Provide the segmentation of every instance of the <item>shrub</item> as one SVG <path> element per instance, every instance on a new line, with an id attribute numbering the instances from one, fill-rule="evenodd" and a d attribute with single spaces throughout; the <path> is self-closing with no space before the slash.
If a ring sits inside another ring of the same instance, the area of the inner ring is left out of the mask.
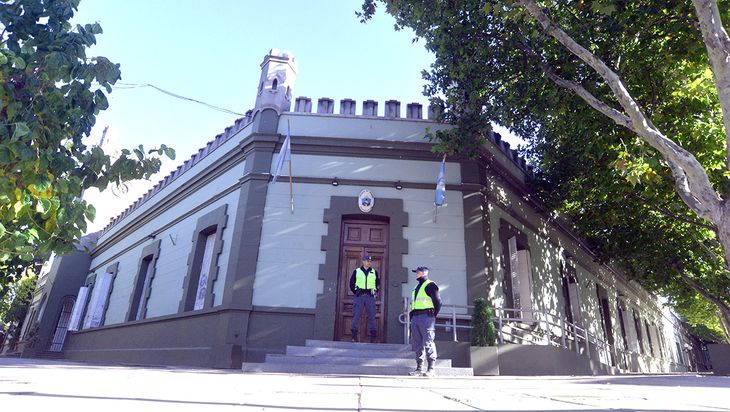
<path id="1" fill-rule="evenodd" d="M 496 329 L 493 322 L 493 309 L 487 303 L 484 298 L 479 298 L 474 301 L 475 308 L 472 317 L 472 328 L 471 332 L 472 342 L 471 341 L 472 346 L 496 346 Z"/>

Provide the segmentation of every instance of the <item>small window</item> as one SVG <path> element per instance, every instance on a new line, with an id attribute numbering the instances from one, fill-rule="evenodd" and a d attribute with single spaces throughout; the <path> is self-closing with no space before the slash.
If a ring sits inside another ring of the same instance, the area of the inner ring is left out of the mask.
<path id="1" fill-rule="evenodd" d="M 653 342 L 651 330 L 649 324 L 647 320 L 644 320 L 644 324 L 646 331 L 646 335 L 648 343 L 649 351 L 651 356 L 655 356 L 654 349 L 654 342 Z"/>
<path id="2" fill-rule="evenodd" d="M 261 82 L 259 88 L 259 93 L 262 92 L 264 84 L 265 83 Z"/>
<path id="3" fill-rule="evenodd" d="M 194 310 L 200 310 L 212 307 L 215 299 L 213 291 L 219 270 L 218 259 L 222 249 L 222 238 L 227 218 L 227 205 L 223 205 L 200 218 L 193 236 L 193 245 L 188 260 L 188 269 L 179 310 L 182 312 Z"/>
<path id="4" fill-rule="evenodd" d="M 207 292 L 208 283 L 212 258 L 215 241 L 216 233 L 210 233 L 205 240 L 204 251 L 200 271 L 198 276 L 198 281 L 193 310 L 198 310 L 203 309 Z"/>
<path id="5" fill-rule="evenodd" d="M 90 286 L 81 286 L 78 291 L 77 298 L 72 311 L 69 325 L 68 330 L 71 331 L 78 331 L 80 327 L 81 320 L 83 317 L 86 306 L 88 302 Z"/>
<path id="6" fill-rule="evenodd" d="M 114 273 L 107 271 L 97 278 L 93 286 L 88 312 L 84 324 L 84 329 L 96 327 L 103 325 L 103 320 L 107 306 L 109 295 L 110 295 L 113 281 Z"/>
<path id="7" fill-rule="evenodd" d="M 504 288 L 507 307 L 515 309 L 505 314 L 509 317 L 520 319 L 524 322 L 533 322 L 535 318 L 533 312 L 533 283 L 530 253 L 526 235 L 504 222 L 499 236 L 503 239 L 503 253 L 505 266 L 504 283 Z"/>
<path id="8" fill-rule="evenodd" d="M 147 307 L 153 280 L 155 273 L 156 262 L 160 252 L 161 241 L 158 239 L 149 244 L 142 249 L 138 266 L 138 271 L 133 284 L 133 289 L 130 296 L 129 307 L 126 317 L 127 322 L 146 318 Z"/>
<path id="9" fill-rule="evenodd" d="M 271 90 L 276 90 L 278 86 L 278 79 L 274 79 L 272 83 Z"/>
<path id="10" fill-rule="evenodd" d="M 147 294 L 150 284 L 151 273 L 153 269 L 152 261 L 154 256 L 148 254 L 141 262 L 139 274 L 135 283 L 135 286 L 132 305 L 130 309 L 130 315 L 128 321 L 144 319 L 144 312 L 146 312 Z"/>
<path id="11" fill-rule="evenodd" d="M 646 351 L 644 344 L 643 335 L 641 325 L 641 318 L 637 315 L 636 311 L 632 311 L 634 320 L 634 326 L 636 333 L 638 349 L 638 353 L 645 353 Z"/>

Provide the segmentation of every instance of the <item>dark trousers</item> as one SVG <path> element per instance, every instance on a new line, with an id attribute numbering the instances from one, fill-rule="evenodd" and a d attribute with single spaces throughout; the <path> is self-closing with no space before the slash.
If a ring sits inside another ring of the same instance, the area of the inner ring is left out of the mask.
<path id="1" fill-rule="evenodd" d="M 367 312 L 367 323 L 368 331 L 371 335 L 376 333 L 377 329 L 376 322 L 376 304 L 374 296 L 367 294 L 362 294 L 354 298 L 353 307 L 352 332 L 355 337 L 357 335 L 359 324 L 363 309 Z"/>
<path id="2" fill-rule="evenodd" d="M 437 359 L 437 353 L 434 341 L 435 337 L 435 318 L 424 313 L 412 317 L 411 324 L 412 348 L 416 355 L 416 359 L 419 365 L 423 363 L 424 351 L 427 359 L 430 364 Z"/>

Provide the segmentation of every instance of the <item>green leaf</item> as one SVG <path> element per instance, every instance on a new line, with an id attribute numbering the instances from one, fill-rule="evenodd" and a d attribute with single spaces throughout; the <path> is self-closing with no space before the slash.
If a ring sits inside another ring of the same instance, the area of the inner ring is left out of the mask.
<path id="1" fill-rule="evenodd" d="M 164 152 L 167 157 L 172 160 L 175 160 L 176 154 L 175 150 L 174 149 L 169 147 L 165 147 Z"/>
<path id="2" fill-rule="evenodd" d="M 28 134 L 30 131 L 26 123 L 22 122 L 18 122 L 16 123 L 15 124 L 15 129 L 13 134 L 12 139 L 16 139 L 24 136 Z"/>
<path id="3" fill-rule="evenodd" d="M 26 68 L 26 63 L 24 59 L 22 57 L 18 56 L 18 57 L 13 58 L 13 66 L 18 69 L 23 70 Z"/>
<path id="4" fill-rule="evenodd" d="M 5 226 L 1 223 L 0 224 L 0 238 L 1 238 L 5 235 L 6 231 L 6 230 Z"/>

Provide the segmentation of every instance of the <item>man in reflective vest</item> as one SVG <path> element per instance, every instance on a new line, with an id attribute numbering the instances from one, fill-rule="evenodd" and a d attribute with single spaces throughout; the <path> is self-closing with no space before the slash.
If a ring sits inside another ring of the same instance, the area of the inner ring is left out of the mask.
<path id="1" fill-rule="evenodd" d="M 411 325 L 412 347 L 416 355 L 417 366 L 415 370 L 409 373 L 412 376 L 426 376 L 431 377 L 435 375 L 434 367 L 437 357 L 437 353 L 434 341 L 435 335 L 435 320 L 441 308 L 441 301 L 438 287 L 432 280 L 428 279 L 429 267 L 419 267 L 411 272 L 416 273 L 417 283 L 411 295 L 412 307 L 410 313 Z M 427 370 L 423 372 L 423 362 L 424 352 L 427 362 Z"/>
<path id="2" fill-rule="evenodd" d="M 372 257 L 367 255 L 362 258 L 362 266 L 353 271 L 350 281 L 350 288 L 355 297 L 353 303 L 353 316 L 351 329 L 353 342 L 359 342 L 358 328 L 363 309 L 367 312 L 367 326 L 371 342 L 375 344 L 377 335 L 376 314 L 376 295 L 380 285 L 380 281 L 378 273 L 376 269 L 372 267 Z"/>

